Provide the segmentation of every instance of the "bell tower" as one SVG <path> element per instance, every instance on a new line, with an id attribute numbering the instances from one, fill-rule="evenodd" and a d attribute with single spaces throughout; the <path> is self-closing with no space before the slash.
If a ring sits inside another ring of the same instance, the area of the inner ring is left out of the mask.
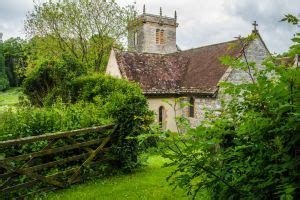
<path id="1" fill-rule="evenodd" d="M 174 18 L 163 16 L 162 9 L 161 7 L 159 15 L 155 15 L 146 13 L 146 9 L 144 4 L 143 10 L 143 14 L 139 15 L 133 22 L 128 25 L 128 50 L 140 53 L 144 53 L 167 54 L 177 52 L 176 37 L 176 30 L 178 26 L 177 19 L 177 14 L 175 10 Z"/>

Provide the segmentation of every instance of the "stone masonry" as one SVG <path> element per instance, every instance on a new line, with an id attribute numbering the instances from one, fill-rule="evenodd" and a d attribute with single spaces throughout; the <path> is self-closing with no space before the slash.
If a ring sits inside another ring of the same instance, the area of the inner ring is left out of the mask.
<path id="1" fill-rule="evenodd" d="M 175 18 L 171 18 L 163 16 L 148 14 L 144 13 L 137 18 L 136 22 L 131 25 L 129 29 L 128 38 L 128 47 L 129 51 L 135 51 L 141 53 L 146 53 L 167 54 L 177 52 L 176 37 L 176 29 L 178 25 L 176 21 L 176 16 Z M 156 31 L 157 29 L 164 31 L 165 44 L 156 44 Z"/>

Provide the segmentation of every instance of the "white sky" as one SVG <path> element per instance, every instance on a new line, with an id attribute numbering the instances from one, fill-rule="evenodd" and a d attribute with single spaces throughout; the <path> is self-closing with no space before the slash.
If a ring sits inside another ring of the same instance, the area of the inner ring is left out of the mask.
<path id="1" fill-rule="evenodd" d="M 179 26 L 178 28 L 177 43 L 182 49 L 186 49 L 214 43 L 222 42 L 234 39 L 237 35 L 245 36 L 251 33 L 252 27 L 252 23 L 255 19 L 259 25 L 258 28 L 260 33 L 265 41 L 271 52 L 280 53 L 287 50 L 291 43 L 290 39 L 299 28 L 287 24 L 280 21 L 285 14 L 291 13 L 296 15 L 300 15 L 300 0 L 136 0 L 136 7 L 141 13 L 143 4 L 146 4 L 146 13 L 159 14 L 159 8 L 163 7 L 163 15 L 174 17 L 174 11 L 177 9 Z M 3 39 L 19 36 L 24 37 L 23 23 L 26 17 L 26 13 L 32 9 L 34 4 L 31 0 L 0 0 L 0 32 L 4 33 Z M 116 0 L 122 5 L 135 2 L 134 0 Z"/>

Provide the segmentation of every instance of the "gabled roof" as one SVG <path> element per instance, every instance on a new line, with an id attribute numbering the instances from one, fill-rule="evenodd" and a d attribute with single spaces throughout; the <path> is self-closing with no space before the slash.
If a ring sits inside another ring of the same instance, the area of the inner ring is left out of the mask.
<path id="1" fill-rule="evenodd" d="M 188 50 L 166 55 L 154 54 L 144 54 L 133 52 L 126 52 L 116 51 L 116 59 L 122 75 L 124 77 L 131 81 L 137 82 L 142 88 L 145 94 L 193 94 L 214 95 L 218 88 L 218 84 L 220 80 L 224 75 L 228 68 L 220 62 L 219 57 L 227 55 L 237 57 L 241 54 L 242 47 L 228 48 L 234 44 L 238 47 L 238 40 L 231 41 Z"/>

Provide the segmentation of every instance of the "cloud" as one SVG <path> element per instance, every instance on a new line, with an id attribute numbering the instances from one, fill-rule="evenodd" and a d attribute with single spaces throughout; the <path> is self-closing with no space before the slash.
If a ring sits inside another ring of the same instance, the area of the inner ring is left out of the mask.
<path id="1" fill-rule="evenodd" d="M 286 13 L 300 14 L 300 0 L 209 0 L 188 0 L 184 1 L 180 0 L 165 1 L 157 0 L 137 0 L 137 7 L 141 11 L 143 4 L 146 4 L 147 12 L 152 13 L 159 13 L 159 7 L 163 7 L 164 15 L 172 16 L 175 9 L 178 13 L 178 18 L 180 25 L 178 29 L 178 45 L 184 49 L 231 40 L 240 35 L 245 36 L 250 34 L 252 29 L 252 23 L 255 19 L 259 25 L 259 31 L 265 41 L 271 52 L 275 52 L 280 53 L 287 50 L 291 43 L 291 39 L 298 28 L 280 21 Z M 128 3 L 133 1 L 124 1 Z"/>
<path id="2" fill-rule="evenodd" d="M 177 39 L 179 45 L 182 49 L 186 49 L 214 43 L 222 42 L 230 40 L 239 35 L 245 36 L 251 33 L 252 24 L 255 19 L 258 23 L 260 32 L 271 52 L 275 52 L 280 53 L 287 50 L 291 43 L 290 39 L 296 31 L 296 27 L 278 21 L 287 13 L 300 14 L 300 0 L 208 0 L 153 0 L 116 0 L 119 4 L 124 5 L 131 4 L 136 1 L 136 7 L 141 14 L 143 5 L 146 4 L 147 13 L 159 14 L 159 8 L 163 7 L 163 14 L 169 16 L 174 16 L 174 11 L 177 10 L 179 23 Z M 4 32 L 4 39 L 14 36 L 24 36 L 23 25 L 27 12 L 33 9 L 33 4 L 32 0 L 1 0 L 0 13 L 0 32 Z M 46 1 L 44 0 L 36 0 L 39 1 Z"/>
<path id="3" fill-rule="evenodd" d="M 26 13 L 33 8 L 33 4 L 32 0 L 3 0 L 1 1 L 0 12 L 0 32 L 3 32 L 3 39 L 7 39 L 10 37 L 15 37 L 19 36 L 24 37 L 24 31 L 23 27 L 24 21 L 26 17 Z"/>

